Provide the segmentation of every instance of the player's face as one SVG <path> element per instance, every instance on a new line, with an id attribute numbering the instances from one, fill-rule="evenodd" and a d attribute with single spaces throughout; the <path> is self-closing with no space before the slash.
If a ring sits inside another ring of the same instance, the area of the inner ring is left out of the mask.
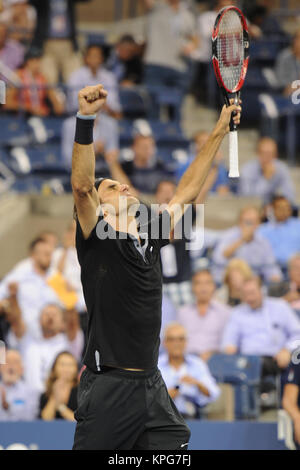
<path id="1" fill-rule="evenodd" d="M 263 297 L 262 296 L 262 291 L 261 287 L 258 282 L 259 281 L 253 280 L 249 281 L 246 281 L 243 286 L 242 289 L 242 298 L 245 303 L 249 305 L 252 309 L 256 309 L 260 307 L 261 306 Z"/>
<path id="2" fill-rule="evenodd" d="M 131 206 L 139 204 L 139 200 L 130 193 L 128 185 L 124 184 L 121 184 L 117 181 L 108 179 L 103 181 L 99 187 L 98 192 L 99 197 L 101 206 L 109 213 L 118 215 L 122 212 L 127 211 Z"/>
<path id="3" fill-rule="evenodd" d="M 195 274 L 192 281 L 192 285 L 193 291 L 197 301 L 199 301 L 205 303 L 210 301 L 214 293 L 215 289 L 215 284 L 213 279 L 210 273 L 206 272 Z"/>
<path id="4" fill-rule="evenodd" d="M 21 377 L 23 373 L 23 367 L 21 358 L 20 354 L 16 351 L 8 351 L 6 355 L 6 364 L 1 366 L 1 374 L 3 382 L 8 385 L 12 385 L 16 383 Z"/>
<path id="5" fill-rule="evenodd" d="M 166 350 L 171 357 L 182 357 L 184 354 L 186 346 L 186 334 L 184 329 L 178 326 L 167 329 L 165 336 L 164 343 Z"/>

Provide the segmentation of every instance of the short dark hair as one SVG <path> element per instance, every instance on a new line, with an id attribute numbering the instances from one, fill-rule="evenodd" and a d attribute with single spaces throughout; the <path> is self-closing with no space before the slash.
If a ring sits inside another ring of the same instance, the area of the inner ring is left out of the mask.
<path id="1" fill-rule="evenodd" d="M 32 253 L 37 245 L 41 243 L 46 243 L 44 238 L 40 236 L 38 237 L 37 237 L 30 242 L 29 247 L 29 253 Z"/>
<path id="2" fill-rule="evenodd" d="M 123 35 L 119 38 L 118 43 L 119 44 L 125 43 L 136 44 L 136 42 L 133 36 L 129 34 L 125 34 Z"/>
<path id="3" fill-rule="evenodd" d="M 85 55 L 87 55 L 90 50 L 94 48 L 96 48 L 101 51 L 102 54 L 104 54 L 103 46 L 101 44 L 97 43 L 91 43 L 87 45 L 85 51 Z"/>
<path id="4" fill-rule="evenodd" d="M 271 200 L 271 204 L 273 205 L 278 201 L 283 200 L 287 201 L 291 206 L 291 203 L 288 198 L 281 194 L 276 194 L 278 195 L 273 195 L 272 199 Z"/>

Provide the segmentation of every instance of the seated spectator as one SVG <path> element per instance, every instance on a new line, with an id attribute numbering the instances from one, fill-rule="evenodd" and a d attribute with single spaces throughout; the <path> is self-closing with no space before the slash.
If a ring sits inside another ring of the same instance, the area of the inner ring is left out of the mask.
<path id="1" fill-rule="evenodd" d="M 143 66 L 140 52 L 140 48 L 132 35 L 125 35 L 121 37 L 112 51 L 107 63 L 107 68 L 116 76 L 118 81 L 121 86 L 132 86 L 140 84 L 142 82 L 143 74 Z"/>
<path id="2" fill-rule="evenodd" d="M 61 115 L 64 111 L 64 103 L 60 96 L 55 89 L 49 88 L 49 84 L 41 71 L 41 51 L 33 49 L 26 54 L 24 64 L 22 68 L 17 73 L 20 81 L 19 88 L 12 87 L 8 89 L 5 108 L 10 111 L 24 111 L 29 114 L 42 117 L 49 115 L 52 109 L 54 114 Z M 50 103 L 51 107 L 49 107 L 48 102 Z"/>
<path id="3" fill-rule="evenodd" d="M 224 275 L 224 271 L 229 261 L 233 258 L 239 258 L 247 262 L 251 268 L 256 274 L 261 275 L 266 282 L 277 281 L 281 280 L 282 274 L 276 262 L 270 243 L 260 234 L 258 230 L 260 222 L 260 215 L 258 210 L 254 207 L 246 207 L 240 212 L 238 225 L 225 231 L 220 241 L 217 245 L 212 256 L 213 267 L 212 272 L 217 283 L 221 283 Z"/>
<path id="4" fill-rule="evenodd" d="M 288 97 L 297 90 L 292 85 L 294 81 L 300 80 L 300 30 L 298 30 L 295 35 L 293 39 L 291 47 L 285 49 L 278 55 L 275 68 L 275 71 L 279 85 L 283 90 L 284 95 Z"/>
<path id="5" fill-rule="evenodd" d="M 156 155 L 155 141 L 152 135 L 135 134 L 132 147 L 133 155 L 132 160 L 119 162 L 117 153 L 109 155 L 105 155 L 110 172 L 112 178 L 130 186 L 130 192 L 135 196 L 140 197 L 140 194 L 154 195 L 158 184 L 162 179 L 169 178 L 173 175 L 166 167 L 163 162 L 158 159 Z"/>
<path id="6" fill-rule="evenodd" d="M 269 289 L 269 295 L 276 297 L 281 297 L 289 303 L 292 308 L 298 312 L 300 312 L 300 252 L 294 255 L 289 261 L 288 266 L 288 280 L 280 283 L 276 283 L 271 285 Z"/>
<path id="7" fill-rule="evenodd" d="M 214 166 L 211 171 L 213 174 L 212 178 L 210 191 L 220 194 L 227 194 L 229 191 L 229 184 L 228 171 L 222 162 L 223 155 L 220 150 L 216 156 L 214 162 Z M 182 176 L 195 157 L 202 149 L 207 141 L 209 137 L 209 133 L 205 131 L 200 131 L 195 134 L 193 139 L 194 147 L 194 155 L 189 158 L 188 161 L 182 164 L 177 168 L 176 173 L 176 178 L 178 182 Z"/>
<path id="8" fill-rule="evenodd" d="M 291 204 L 288 199 L 282 196 L 275 196 L 272 202 L 272 206 L 274 219 L 261 225 L 259 229 L 260 234 L 270 243 L 277 262 L 282 268 L 286 269 L 289 260 L 295 253 L 300 252 L 300 219 L 298 218 L 292 217 L 293 210 Z"/>
<path id="9" fill-rule="evenodd" d="M 31 244 L 31 262 L 25 264 L 20 268 L 14 269 L 6 275 L 0 284 L 0 301 L 5 301 L 10 295 L 11 285 L 15 286 L 17 283 L 17 295 L 21 310 L 24 322 L 29 333 L 36 338 L 40 338 L 41 334 L 39 318 L 41 309 L 48 303 L 59 303 L 58 297 L 53 290 L 47 283 L 50 273 L 50 269 L 53 249 L 49 244 L 42 239 L 36 239 Z"/>
<path id="10" fill-rule="evenodd" d="M 246 10 L 247 18 L 250 21 L 249 28 L 250 35 L 255 38 L 268 37 L 282 37 L 286 36 L 280 24 L 275 15 L 273 15 L 268 6 L 262 5 L 257 5 L 255 4 Z"/>
<path id="11" fill-rule="evenodd" d="M 78 54 L 78 47 L 76 39 L 76 3 L 81 2 L 87 2 L 91 0 L 29 0 L 31 5 L 35 7 L 37 15 L 37 19 L 33 42 L 34 47 L 43 47 L 44 58 L 43 59 L 43 71 L 48 80 L 51 85 L 56 85 L 62 76 L 64 82 L 67 82 L 71 73 L 78 68 L 81 64 L 80 56 Z"/>
<path id="12" fill-rule="evenodd" d="M 283 398 L 282 403 L 283 407 L 288 414 L 291 418 L 293 422 L 294 432 L 294 438 L 296 449 L 300 451 L 300 363 L 297 359 L 297 363 L 291 363 L 286 374 L 286 379 L 283 394 Z"/>
<path id="13" fill-rule="evenodd" d="M 249 279 L 253 276 L 253 272 L 247 263 L 243 259 L 234 258 L 229 262 L 225 271 L 224 278 L 224 284 L 216 291 L 215 295 L 215 299 L 232 307 L 238 305 L 242 302 L 241 295 L 241 289 L 243 284 L 245 280 Z"/>
<path id="14" fill-rule="evenodd" d="M 68 92 L 68 108 L 69 112 L 75 112 L 78 108 L 78 92 L 88 84 L 90 86 L 97 85 L 101 83 L 108 92 L 108 96 L 105 105 L 102 109 L 101 113 L 105 112 L 109 116 L 119 119 L 121 116 L 121 108 L 118 90 L 118 83 L 116 77 L 104 67 L 104 56 L 101 46 L 90 44 L 86 50 L 84 58 L 85 62 L 85 65 L 72 73 L 67 83 L 69 89 Z"/>
<path id="15" fill-rule="evenodd" d="M 94 145 L 96 160 L 96 172 L 98 177 L 100 176 L 105 177 L 109 176 L 109 170 L 106 162 L 106 158 L 108 161 L 114 158 L 115 154 L 118 154 L 119 146 L 119 129 L 117 120 L 105 114 L 100 113 L 95 120 L 94 129 Z M 62 133 L 62 139 L 61 143 L 62 147 L 62 155 L 67 167 L 71 168 L 74 139 L 76 124 L 76 116 L 71 116 L 64 121 Z M 103 159 L 103 154 L 107 157 Z"/>
<path id="16" fill-rule="evenodd" d="M 195 299 L 195 304 L 187 305 L 179 309 L 177 317 L 179 322 L 184 326 L 187 332 L 187 352 L 199 355 L 204 361 L 208 360 L 213 353 L 220 351 L 223 332 L 230 315 L 230 308 L 213 299 L 215 288 L 215 284 L 211 273 L 207 270 L 195 272 L 192 279 L 192 286 Z"/>
<path id="17" fill-rule="evenodd" d="M 74 414 L 77 407 L 78 370 L 77 361 L 69 352 L 65 351 L 59 353 L 52 366 L 46 384 L 46 391 L 40 396 L 40 417 L 45 421 L 51 421 L 55 419 L 63 419 L 69 421 L 75 421 Z"/>
<path id="18" fill-rule="evenodd" d="M 26 328 L 22 316 L 22 312 L 19 306 L 15 295 L 11 295 L 6 311 L 11 328 L 7 336 L 6 341 L 10 348 L 19 349 L 24 361 L 25 377 L 25 381 L 31 385 L 35 390 L 44 391 L 45 381 L 54 361 L 55 357 L 62 351 L 69 351 L 80 362 L 84 344 L 83 332 L 80 328 L 78 315 L 76 311 L 72 311 L 66 312 L 66 316 L 61 308 L 54 304 L 45 306 L 41 312 L 40 317 L 40 321 L 42 333 L 42 338 L 36 341 Z"/>
<path id="19" fill-rule="evenodd" d="M 0 59 L 1 63 L 11 71 L 15 70 L 23 64 L 24 58 L 25 49 L 21 44 L 14 40 L 8 38 L 8 27 L 6 23 L 0 21 Z M 2 65 L 0 74 L 2 79 L 6 81 L 6 75 L 5 70 Z"/>
<path id="20" fill-rule="evenodd" d="M 25 383 L 23 379 L 23 365 L 21 356 L 19 352 L 15 350 L 8 350 L 6 354 L 6 363 L 1 365 L 0 366 L 1 377 L 0 386 L 0 421 L 32 421 L 36 419 L 38 412 L 38 393 L 30 385 Z"/>
<path id="21" fill-rule="evenodd" d="M 257 196 L 262 198 L 265 203 L 270 203 L 274 195 L 280 194 L 286 197 L 289 201 L 294 202 L 294 186 L 287 165 L 278 159 L 278 151 L 276 142 L 272 139 L 268 137 L 264 137 L 259 140 L 257 148 L 257 159 L 251 160 L 242 167 L 238 190 L 239 194 L 245 196 Z"/>
<path id="22" fill-rule="evenodd" d="M 267 358 L 266 363 L 269 369 L 273 370 L 277 367 L 278 371 L 287 367 L 291 358 L 291 353 L 296 347 L 298 343 L 300 335 L 300 322 L 294 312 L 284 300 L 267 297 L 264 296 L 260 279 L 258 277 L 254 277 L 245 281 L 242 288 L 242 295 L 243 303 L 234 308 L 231 316 L 223 334 L 222 345 L 223 351 L 228 354 L 238 354 L 262 356 Z"/>
<path id="23" fill-rule="evenodd" d="M 164 333 L 164 345 L 167 352 L 159 357 L 158 366 L 168 389 L 169 395 L 175 403 L 179 411 L 184 417 L 189 419 L 198 417 L 198 409 L 216 400 L 220 393 L 220 389 L 211 374 L 208 367 L 203 360 L 198 357 L 186 353 L 186 331 L 179 323 L 172 323 L 166 329 Z"/>
<path id="24" fill-rule="evenodd" d="M 0 19 L 6 22 L 9 26 L 9 37 L 27 46 L 31 42 L 33 34 L 36 24 L 36 12 L 34 8 L 29 4 L 27 0 L 8 0 L 7 5 L 4 12 L 1 16 Z"/>

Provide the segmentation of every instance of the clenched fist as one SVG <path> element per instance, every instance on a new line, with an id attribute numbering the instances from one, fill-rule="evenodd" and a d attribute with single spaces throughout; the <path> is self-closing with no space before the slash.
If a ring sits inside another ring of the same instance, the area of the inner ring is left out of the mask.
<path id="1" fill-rule="evenodd" d="M 96 86 L 88 86 L 81 90 L 78 95 L 79 109 L 80 114 L 85 115 L 90 115 L 97 114 L 100 110 L 105 104 L 107 96 L 107 92 L 101 84 Z"/>

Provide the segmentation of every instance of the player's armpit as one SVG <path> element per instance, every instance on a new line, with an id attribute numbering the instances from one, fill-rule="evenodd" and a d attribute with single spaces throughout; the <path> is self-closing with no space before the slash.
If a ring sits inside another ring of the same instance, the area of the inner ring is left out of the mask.
<path id="1" fill-rule="evenodd" d="M 76 211 L 77 216 L 81 227 L 84 238 L 87 239 L 94 228 L 97 222 L 98 218 L 99 205 L 99 201 L 97 192 L 95 188 L 88 192 L 84 192 L 79 189 L 73 189 L 73 194 Z"/>

